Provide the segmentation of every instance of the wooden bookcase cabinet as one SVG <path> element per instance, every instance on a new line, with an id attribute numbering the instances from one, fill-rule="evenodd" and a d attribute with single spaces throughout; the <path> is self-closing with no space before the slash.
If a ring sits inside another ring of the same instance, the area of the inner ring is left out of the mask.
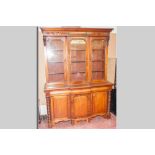
<path id="1" fill-rule="evenodd" d="M 51 128 L 56 122 L 71 120 L 72 124 L 74 124 L 79 120 L 84 120 L 89 121 L 93 117 L 100 115 L 109 119 L 110 115 L 110 95 L 112 88 L 113 84 L 107 81 L 107 75 L 108 53 L 108 45 L 110 33 L 113 29 L 93 28 L 42 28 L 45 50 L 44 49 L 45 54 L 46 66 L 45 65 L 46 73 L 46 78 L 45 91 L 47 104 L 48 118 L 48 124 Z"/>

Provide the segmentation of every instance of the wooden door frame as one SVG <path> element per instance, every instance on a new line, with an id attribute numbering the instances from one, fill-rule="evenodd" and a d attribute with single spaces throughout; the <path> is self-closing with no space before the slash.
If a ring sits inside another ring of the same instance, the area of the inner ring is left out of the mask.
<path id="1" fill-rule="evenodd" d="M 47 84 L 48 83 L 51 85 L 57 86 L 58 85 L 64 85 L 66 83 L 67 79 L 66 65 L 65 60 L 66 62 L 66 38 L 63 36 L 57 37 L 59 36 L 48 36 L 44 38 L 45 45 L 44 46 L 45 63 L 45 71 Z M 47 39 L 52 39 L 50 40 L 58 39 L 62 40 L 63 44 L 63 54 L 64 68 L 64 81 L 62 82 L 49 82 L 49 78 L 48 65 L 47 50 Z"/>
<path id="2" fill-rule="evenodd" d="M 90 52 L 90 79 L 91 83 L 102 83 L 107 81 L 107 69 L 108 57 L 107 59 L 108 53 L 108 43 L 107 39 L 109 38 L 106 37 L 90 37 L 89 41 L 90 49 L 89 48 Z M 104 71 L 104 79 L 102 80 L 93 80 L 92 77 L 92 41 L 94 40 L 104 40 L 105 42 L 105 51 L 104 55 L 105 59 L 103 63 L 104 63 L 104 67 L 103 65 Z"/>
<path id="3" fill-rule="evenodd" d="M 79 84 L 83 84 L 88 83 L 89 80 L 88 79 L 89 74 L 88 73 L 89 68 L 88 65 L 89 67 L 88 61 L 89 49 L 87 48 L 89 48 L 88 44 L 89 46 L 88 41 L 88 37 L 74 36 L 76 37 L 67 37 L 67 41 L 68 49 L 67 47 L 68 53 L 68 72 L 69 80 L 69 84 L 74 85 Z M 84 40 L 86 44 L 85 56 L 86 70 L 85 69 L 86 73 L 85 71 L 86 76 L 86 80 L 84 81 L 76 81 L 72 82 L 71 79 L 71 57 L 70 42 L 73 40 L 79 40 L 77 39 L 82 40 Z"/>

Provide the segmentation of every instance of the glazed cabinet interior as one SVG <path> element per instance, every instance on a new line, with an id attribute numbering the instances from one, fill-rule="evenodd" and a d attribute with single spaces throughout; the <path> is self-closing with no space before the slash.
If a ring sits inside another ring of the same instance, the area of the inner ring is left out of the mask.
<path id="1" fill-rule="evenodd" d="M 108 29 L 82 28 L 42 28 L 43 35 L 44 41 L 44 50 L 46 63 L 45 67 L 46 71 L 46 78 L 45 91 L 47 104 L 48 114 L 48 123 L 50 128 L 58 122 L 70 120 L 73 125 L 78 121 L 83 120 L 90 121 L 94 117 L 98 115 L 108 118 L 110 117 L 110 92 L 112 88 L 112 83 L 107 81 L 107 75 L 108 53 L 108 45 L 110 33 L 113 29 Z"/>

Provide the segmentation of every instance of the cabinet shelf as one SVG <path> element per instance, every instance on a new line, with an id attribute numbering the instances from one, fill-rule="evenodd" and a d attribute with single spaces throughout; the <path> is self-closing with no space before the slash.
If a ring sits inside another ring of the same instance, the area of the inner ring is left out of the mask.
<path id="1" fill-rule="evenodd" d="M 76 72 L 72 72 L 72 74 L 83 73 L 85 73 L 85 71 L 80 71 Z"/>
<path id="2" fill-rule="evenodd" d="M 50 75 L 62 74 L 65 74 L 63 73 L 47 73 Z"/>
<path id="3" fill-rule="evenodd" d="M 104 60 L 92 60 L 92 62 L 104 62 Z"/>
<path id="4" fill-rule="evenodd" d="M 48 61 L 48 63 L 63 63 L 65 62 L 59 61 Z"/>
<path id="5" fill-rule="evenodd" d="M 94 71 L 91 72 L 104 72 L 104 70 L 96 71 L 98 70 Z"/>
<path id="6" fill-rule="evenodd" d="M 63 52 L 63 49 L 49 49 L 52 51 L 58 51 Z"/>
<path id="7" fill-rule="evenodd" d="M 106 50 L 104 48 L 102 49 L 92 49 L 92 51 L 101 51 Z"/>
<path id="8" fill-rule="evenodd" d="M 81 63 L 82 62 L 82 63 L 87 61 L 71 61 L 73 63 Z"/>
<path id="9" fill-rule="evenodd" d="M 83 51 L 83 52 L 87 50 L 75 50 L 71 49 L 71 51 Z"/>

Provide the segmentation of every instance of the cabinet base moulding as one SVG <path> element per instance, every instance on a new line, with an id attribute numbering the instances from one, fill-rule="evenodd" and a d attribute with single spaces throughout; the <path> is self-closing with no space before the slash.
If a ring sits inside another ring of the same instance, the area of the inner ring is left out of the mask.
<path id="1" fill-rule="evenodd" d="M 100 116 L 106 119 L 110 119 L 111 118 L 111 114 L 109 113 L 105 113 L 107 114 L 101 114 L 93 115 L 89 117 L 85 118 L 71 119 L 57 119 L 53 121 L 51 121 L 48 125 L 49 128 L 51 128 L 55 126 L 57 124 L 61 122 L 71 121 L 71 125 L 73 125 L 73 126 L 78 124 L 78 122 L 83 121 L 87 122 L 85 123 L 90 123 L 92 119 L 93 119 L 98 116 Z"/>

